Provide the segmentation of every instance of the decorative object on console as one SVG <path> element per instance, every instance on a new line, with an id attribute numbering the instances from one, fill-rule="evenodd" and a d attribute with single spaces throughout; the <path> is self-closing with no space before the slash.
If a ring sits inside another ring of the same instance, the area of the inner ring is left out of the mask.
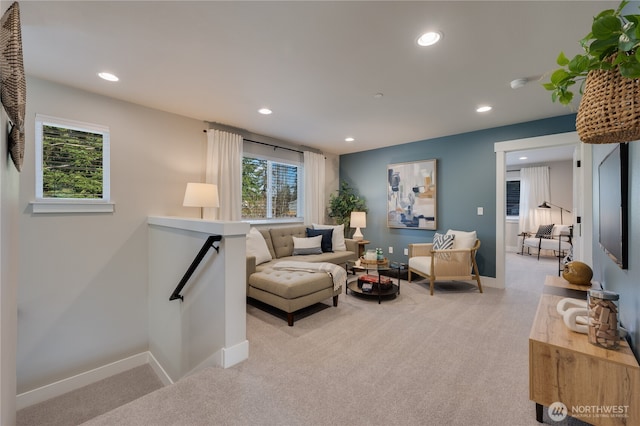
<path id="1" fill-rule="evenodd" d="M 591 286 L 591 279 L 593 276 L 593 272 L 591 268 L 586 264 L 582 262 L 576 261 L 571 261 L 565 265 L 562 273 L 562 277 L 570 283 L 578 285 Z"/>
<path id="2" fill-rule="evenodd" d="M 584 334 L 588 334 L 588 321 L 587 314 L 588 316 L 587 301 L 582 299 L 564 298 L 559 301 L 556 307 L 557 312 L 563 319 L 563 321 L 568 328 L 573 331 Z"/>
<path id="3" fill-rule="evenodd" d="M 563 211 L 567 211 L 565 212 L 571 213 L 571 211 L 569 210 L 549 202 L 545 201 L 540 205 L 539 204 L 538 208 L 547 209 L 551 209 L 551 206 L 556 207 L 560 209 L 561 220 L 561 224 L 563 224 Z"/>
<path id="4" fill-rule="evenodd" d="M 218 189 L 216 184 L 200 183 L 188 183 L 187 185 L 183 202 L 183 206 L 188 207 L 200 207 L 201 216 L 199 217 L 203 218 L 203 211 L 204 207 L 219 207 Z"/>
<path id="5" fill-rule="evenodd" d="M 552 100 L 568 105 L 573 99 L 572 86 L 578 82 L 582 96 L 576 118 L 576 129 L 581 141 L 593 144 L 628 142 L 640 139 L 640 104 L 637 99 L 640 88 L 640 61 L 637 55 L 638 49 L 637 33 L 640 15 L 633 15 L 623 12 L 623 8 L 630 2 L 622 1 L 616 10 L 606 10 L 594 17 L 591 32 L 579 42 L 585 51 L 569 60 L 562 51 L 557 58 L 557 64 L 562 67 L 551 74 L 550 82 L 543 84 L 546 89 L 552 91 Z"/>
<path id="6" fill-rule="evenodd" d="M 357 228 L 353 235 L 351 239 L 358 240 L 364 240 L 363 235 L 360 228 L 366 228 L 366 212 L 358 211 L 352 211 L 350 215 L 350 228 Z"/>
<path id="7" fill-rule="evenodd" d="M 436 159 L 422 161 L 393 164 L 389 164 L 387 168 L 388 179 L 387 218 L 387 226 L 391 228 L 407 228 L 436 230 L 436 196 L 437 192 L 436 183 Z"/>
<path id="8" fill-rule="evenodd" d="M 620 337 L 618 329 L 618 308 L 617 303 L 619 296 L 617 293 L 608 291 L 591 289 L 588 294 L 588 303 L 589 325 L 588 335 L 589 343 L 609 349 L 617 349 L 619 346 Z"/>

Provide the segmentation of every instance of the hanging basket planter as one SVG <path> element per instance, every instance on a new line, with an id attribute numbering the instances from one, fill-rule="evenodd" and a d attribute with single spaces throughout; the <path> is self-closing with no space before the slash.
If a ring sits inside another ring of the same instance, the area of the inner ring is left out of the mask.
<path id="1" fill-rule="evenodd" d="M 576 119 L 576 127 L 580 140 L 585 143 L 594 144 L 619 143 L 640 140 L 640 80 L 623 77 L 616 67 L 612 70 L 593 70 L 588 73 L 583 94 Z"/>

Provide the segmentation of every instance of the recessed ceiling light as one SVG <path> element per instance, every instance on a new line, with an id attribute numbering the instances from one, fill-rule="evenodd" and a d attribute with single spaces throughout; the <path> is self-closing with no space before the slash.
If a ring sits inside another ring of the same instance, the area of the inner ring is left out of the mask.
<path id="1" fill-rule="evenodd" d="M 101 72 L 97 75 L 101 78 L 108 81 L 114 82 L 119 81 L 119 78 L 115 75 L 111 73 L 105 72 Z"/>
<path id="2" fill-rule="evenodd" d="M 476 109 L 476 111 L 480 113 L 485 112 L 487 112 L 493 109 L 491 108 L 493 107 L 486 105 L 485 106 L 481 106 Z"/>
<path id="3" fill-rule="evenodd" d="M 352 137 L 348 137 L 344 139 L 346 140 L 344 141 L 349 142 L 353 142 L 355 139 Z"/>
<path id="4" fill-rule="evenodd" d="M 257 111 L 261 114 L 266 115 L 272 114 L 272 110 L 271 110 L 268 108 L 262 108 Z"/>
<path id="5" fill-rule="evenodd" d="M 525 156 L 524 156 L 520 157 L 519 156 L 519 160 L 525 160 L 529 158 Z"/>
<path id="6" fill-rule="evenodd" d="M 440 32 L 428 32 L 423 34 L 418 38 L 417 42 L 420 46 L 424 46 L 424 47 L 433 45 L 437 43 L 442 37 L 442 33 Z"/>

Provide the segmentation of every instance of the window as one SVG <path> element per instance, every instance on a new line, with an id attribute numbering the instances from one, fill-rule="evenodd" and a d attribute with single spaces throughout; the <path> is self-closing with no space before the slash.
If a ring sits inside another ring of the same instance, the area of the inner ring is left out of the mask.
<path id="1" fill-rule="evenodd" d="M 520 180 L 507 180 L 506 185 L 506 216 L 516 217 L 519 216 L 520 190 Z"/>
<path id="2" fill-rule="evenodd" d="M 93 211 L 114 211 L 110 203 L 109 168 L 109 127 L 44 116 L 36 115 L 36 200 L 33 204 L 35 213 L 50 212 Z M 103 205 L 99 208 L 84 208 L 80 206 Z"/>
<path id="3" fill-rule="evenodd" d="M 301 198 L 297 195 L 301 194 L 302 174 L 302 165 L 251 156 L 244 156 L 243 161 L 242 204 L 242 219 L 274 219 L 297 218 L 302 217 Z"/>

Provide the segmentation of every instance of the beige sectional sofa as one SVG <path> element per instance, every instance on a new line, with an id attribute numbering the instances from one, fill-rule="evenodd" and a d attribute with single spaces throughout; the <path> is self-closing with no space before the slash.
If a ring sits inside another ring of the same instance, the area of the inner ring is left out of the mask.
<path id="1" fill-rule="evenodd" d="M 262 302 L 286 312 L 288 324 L 292 327 L 294 320 L 294 312 L 329 298 L 333 296 L 333 305 L 337 307 L 338 297 L 342 288 L 335 288 L 333 280 L 329 274 L 321 272 L 309 272 L 282 270 L 277 270 L 273 268 L 277 263 L 284 261 L 316 262 L 327 262 L 339 265 L 345 264 L 349 260 L 356 260 L 358 247 L 355 240 L 344 239 L 345 250 L 314 254 L 294 255 L 294 238 L 305 238 L 307 226 L 304 225 L 259 229 L 272 259 L 267 261 L 268 257 L 251 255 L 255 250 L 248 246 L 255 243 L 255 238 L 251 244 L 248 239 L 246 266 L 247 297 Z"/>

